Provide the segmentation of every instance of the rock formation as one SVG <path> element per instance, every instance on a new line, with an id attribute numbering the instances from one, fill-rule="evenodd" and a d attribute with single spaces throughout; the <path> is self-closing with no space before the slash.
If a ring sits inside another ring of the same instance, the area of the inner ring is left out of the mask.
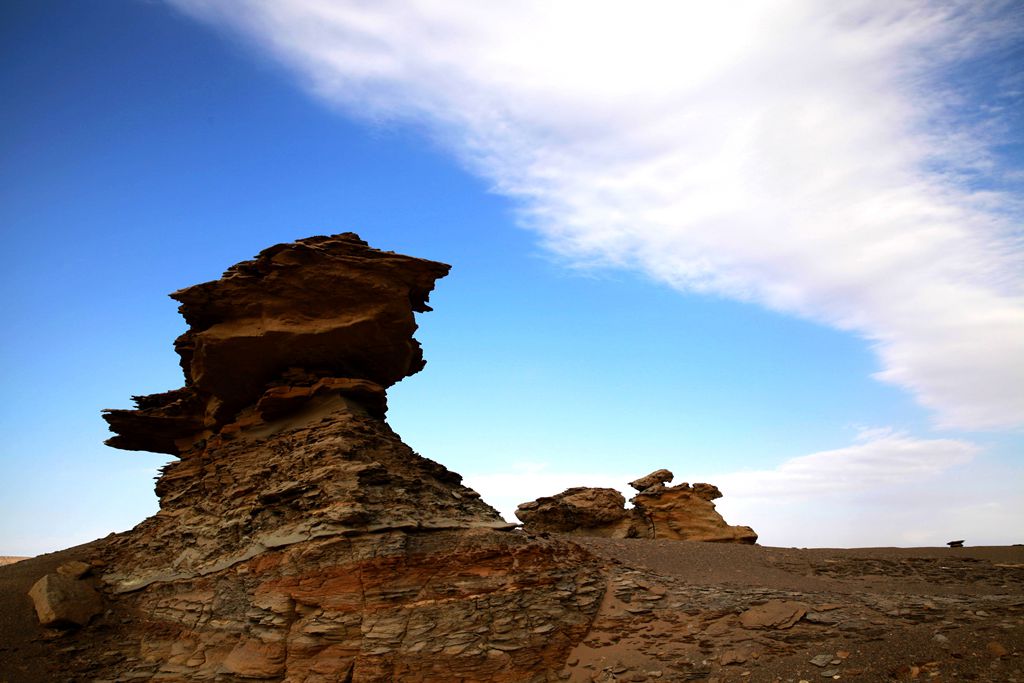
<path id="1" fill-rule="evenodd" d="M 136 410 L 107 410 L 103 416 L 117 435 L 106 442 L 114 447 L 179 455 L 203 438 L 222 432 L 226 423 L 239 421 L 239 412 L 247 408 L 244 424 L 273 417 L 283 402 L 301 402 L 311 394 L 330 393 L 348 395 L 377 417 L 384 417 L 384 389 L 425 366 L 420 346 L 411 336 L 416 329 L 414 312 L 430 311 L 426 303 L 435 281 L 449 273 L 449 265 L 372 249 L 356 235 L 350 233 L 328 237 L 315 237 L 267 248 L 251 261 L 244 261 L 228 269 L 220 280 L 189 287 L 170 294 L 190 328 L 174 342 L 185 376 L 185 387 L 160 394 L 134 397 Z"/>
<path id="2" fill-rule="evenodd" d="M 715 508 L 713 501 L 722 495 L 716 486 L 704 483 L 665 486 L 674 476 L 670 471 L 662 469 L 629 483 L 639 493 L 630 500 L 634 507 L 626 510 L 624 497 L 615 489 L 578 487 L 569 489 L 553 497 L 544 497 L 520 505 L 515 514 L 523 523 L 523 529 L 532 532 L 552 532 L 597 537 L 664 539 L 754 544 L 758 535 L 749 527 L 728 525 Z"/>
<path id="3" fill-rule="evenodd" d="M 528 538 L 506 522 L 454 473 L 410 450 L 384 421 L 386 387 L 424 367 L 413 313 L 426 310 L 429 291 L 450 266 L 375 250 L 351 233 L 274 246 L 229 269 L 221 279 L 172 293 L 190 327 L 175 343 L 186 378 L 183 389 L 135 398 L 136 410 L 105 410 L 114 447 L 170 453 L 179 458 L 163 468 L 156 486 L 161 511 L 129 532 L 106 540 L 101 555 L 103 593 L 120 623 L 93 675 L 116 673 L 138 680 L 438 681 L 445 680 L 554 681 L 572 647 L 583 638 L 600 603 L 604 585 L 597 565 L 581 547 L 556 540 Z"/>

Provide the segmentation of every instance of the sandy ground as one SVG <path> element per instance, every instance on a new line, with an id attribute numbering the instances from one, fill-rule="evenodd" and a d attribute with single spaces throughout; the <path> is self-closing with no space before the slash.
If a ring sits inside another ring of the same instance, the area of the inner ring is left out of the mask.
<path id="1" fill-rule="evenodd" d="M 604 601 L 590 633 L 571 655 L 563 677 L 574 682 L 651 681 L 763 682 L 808 683 L 827 680 L 876 681 L 990 681 L 994 683 L 1024 683 L 1024 547 L 877 549 L 790 549 L 664 541 L 572 538 L 606 562 L 609 580 Z M 39 628 L 26 592 L 35 580 L 68 559 L 90 559 L 92 543 L 0 567 L 0 683 L 39 683 L 82 680 L 61 672 L 59 662 L 82 656 L 91 635 L 119 627 L 103 617 L 81 631 L 64 634 Z M 795 623 L 760 628 L 744 626 L 745 613 L 761 605 L 798 609 Z"/>
<path id="2" fill-rule="evenodd" d="M 30 559 L 23 556 L 0 556 L 0 566 L 14 563 L 20 561 L 24 559 Z"/>
<path id="3" fill-rule="evenodd" d="M 39 627 L 31 601 L 27 594 L 33 583 L 46 573 L 53 572 L 60 563 L 75 559 L 87 560 L 94 542 L 61 551 L 0 565 L 0 683 L 44 683 L 69 680 L 51 673 L 49 665 L 53 660 L 54 645 L 66 637 Z"/>

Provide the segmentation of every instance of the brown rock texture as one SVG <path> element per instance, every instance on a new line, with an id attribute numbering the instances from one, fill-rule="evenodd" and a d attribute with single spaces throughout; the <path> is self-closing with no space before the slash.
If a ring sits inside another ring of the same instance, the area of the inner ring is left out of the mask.
<path id="1" fill-rule="evenodd" d="M 45 626 L 60 628 L 83 626 L 102 611 L 103 605 L 100 595 L 92 586 L 74 576 L 70 576 L 58 570 L 58 573 L 47 574 L 38 580 L 29 591 L 39 622 Z"/>
<path id="2" fill-rule="evenodd" d="M 542 498 L 520 505 L 515 514 L 523 523 L 524 530 L 535 533 L 556 532 L 574 535 L 616 538 L 646 538 L 754 544 L 758 535 L 749 527 L 728 525 L 715 508 L 713 501 L 722 495 L 716 486 L 704 483 L 690 485 L 685 483 L 672 487 L 665 486 L 674 476 L 669 470 L 660 469 L 629 484 L 640 492 L 630 500 L 634 508 L 625 509 L 623 496 L 613 489 L 578 487 L 567 490 L 555 496 Z"/>
<path id="3" fill-rule="evenodd" d="M 758 536 L 750 527 L 728 525 L 715 508 L 713 501 L 722 495 L 715 485 L 696 483 L 692 487 L 684 483 L 673 487 L 655 487 L 644 490 L 631 499 L 635 509 L 639 509 L 650 522 L 653 538 L 714 542 L 743 543 L 754 544 Z"/>
<path id="4" fill-rule="evenodd" d="M 624 507 L 625 499 L 617 490 L 608 488 L 575 487 L 552 497 L 545 497 L 520 505 L 515 513 L 529 531 L 537 533 L 547 532 L 610 537 L 637 537 L 637 532 L 631 529 L 633 518 Z"/>
<path id="5" fill-rule="evenodd" d="M 448 274 L 449 265 L 372 249 L 353 232 L 338 235 L 314 237 L 265 249 L 254 259 L 231 266 L 220 279 L 171 293 L 190 328 L 174 342 L 186 378 L 183 389 L 134 398 L 136 410 L 107 410 L 104 417 L 117 434 L 107 444 L 120 448 L 178 454 L 235 419 L 237 412 L 257 404 L 269 392 L 266 401 L 272 405 L 286 386 L 289 390 L 331 391 L 351 395 L 378 416 L 383 416 L 383 390 L 425 366 L 421 349 L 412 336 L 416 328 L 414 312 L 430 311 L 426 302 L 436 280 Z M 347 381 L 324 388 L 324 380 L 338 378 Z"/>
<path id="6" fill-rule="evenodd" d="M 808 613 L 808 606 L 799 602 L 783 600 L 771 600 L 763 604 L 756 606 L 745 611 L 739 615 L 740 624 L 746 629 L 767 628 L 786 629 L 791 627 Z"/>
<path id="7" fill-rule="evenodd" d="M 670 471 L 666 469 L 660 469 L 629 483 L 631 487 L 638 491 L 643 491 L 652 487 L 669 482 L 674 478 L 674 474 Z"/>
<path id="8" fill-rule="evenodd" d="M 112 614 L 98 634 L 76 674 L 105 680 L 216 681 L 256 680 L 319 681 L 556 681 L 569 651 L 585 636 L 606 587 L 598 563 L 584 549 L 561 540 L 530 538 L 507 523 L 454 473 L 408 448 L 384 421 L 387 387 L 424 366 L 413 312 L 429 310 L 426 296 L 450 266 L 372 249 L 352 233 L 276 245 L 229 269 L 222 279 L 173 293 L 190 327 L 175 343 L 185 375 L 184 388 L 135 399 L 136 409 L 104 411 L 115 436 L 107 442 L 118 448 L 154 450 L 178 456 L 163 469 L 156 486 L 161 510 L 129 532 L 99 541 L 92 558 Z"/>

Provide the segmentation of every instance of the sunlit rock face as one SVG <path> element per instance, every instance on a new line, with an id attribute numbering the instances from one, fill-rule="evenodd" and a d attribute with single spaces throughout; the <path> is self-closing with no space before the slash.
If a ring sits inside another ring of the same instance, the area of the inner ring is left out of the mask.
<path id="1" fill-rule="evenodd" d="M 523 523 L 524 529 L 531 532 L 553 532 L 573 535 L 618 538 L 664 539 L 754 544 L 758 536 L 750 527 L 728 525 L 717 511 L 712 501 L 723 496 L 716 486 L 704 483 L 665 486 L 674 478 L 670 471 L 662 469 L 629 483 L 638 493 L 630 501 L 634 507 L 624 508 L 625 498 L 615 489 L 579 487 L 569 489 L 556 495 L 521 504 L 515 514 Z"/>
<path id="2" fill-rule="evenodd" d="M 507 523 L 454 473 L 407 447 L 385 422 L 386 388 L 424 367 L 413 313 L 428 311 L 427 296 L 448 265 L 375 250 L 350 233 L 274 246 L 226 271 L 223 279 L 174 292 L 190 329 L 176 341 L 186 379 L 183 389 L 136 399 L 137 409 L 106 411 L 115 447 L 171 453 L 179 458 L 164 467 L 156 486 L 161 511 L 127 533 L 105 540 L 100 557 L 103 595 L 124 625 L 96 671 L 156 680 L 419 681 L 433 680 L 556 681 L 570 651 L 586 635 L 604 593 L 603 573 L 587 551 L 563 541 L 528 537 Z"/>

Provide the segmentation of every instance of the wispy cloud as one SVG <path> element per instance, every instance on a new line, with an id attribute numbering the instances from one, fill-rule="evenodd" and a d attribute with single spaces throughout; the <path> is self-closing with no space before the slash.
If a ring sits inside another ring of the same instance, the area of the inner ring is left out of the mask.
<path id="1" fill-rule="evenodd" d="M 358 117 L 420 124 L 499 191 L 520 200 L 523 221 L 572 264 L 636 268 L 676 287 L 748 301 L 854 332 L 869 341 L 880 359 L 879 379 L 904 388 L 933 413 L 941 427 L 981 429 L 1024 425 L 1024 275 L 1019 234 L 1020 198 L 1006 194 L 999 159 L 989 151 L 1008 133 L 999 118 L 1008 91 L 977 108 L 944 78 L 987 49 L 1021 38 L 1020 12 L 1010 3 L 854 2 L 547 2 L 271 0 L 171 0 L 176 6 L 202 19 L 236 29 L 292 67 L 314 94 Z"/>
<path id="2" fill-rule="evenodd" d="M 795 457 L 766 470 L 710 474 L 709 478 L 718 484 L 724 495 L 717 508 L 730 522 L 751 524 L 761 535 L 760 542 L 768 545 L 836 547 L 906 545 L 941 545 L 952 539 L 966 538 L 971 545 L 1019 543 L 1019 530 L 1024 519 L 1024 499 L 1018 494 L 1024 482 L 1021 469 L 989 461 L 978 445 L 959 439 L 921 439 L 887 429 L 864 431 L 856 442 L 846 447 Z"/>
<path id="3" fill-rule="evenodd" d="M 732 497 L 750 502 L 763 501 L 794 501 L 852 492 L 861 494 L 889 487 L 897 487 L 935 477 L 956 466 L 969 463 L 981 450 L 970 442 L 954 439 L 921 439 L 888 430 L 873 430 L 862 434 L 857 443 L 843 448 L 792 458 L 769 470 L 739 472 L 717 476 L 716 483 Z"/>

